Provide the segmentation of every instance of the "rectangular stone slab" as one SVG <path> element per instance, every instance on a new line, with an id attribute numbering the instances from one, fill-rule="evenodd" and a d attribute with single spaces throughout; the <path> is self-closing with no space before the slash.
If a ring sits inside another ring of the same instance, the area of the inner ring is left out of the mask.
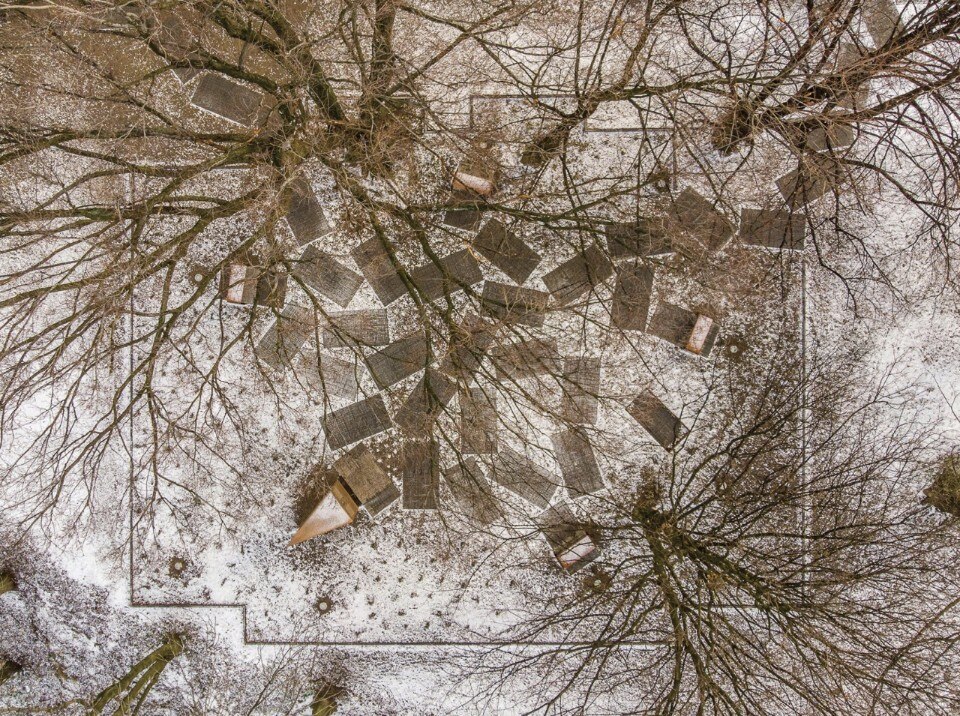
<path id="1" fill-rule="evenodd" d="M 779 178 L 776 183 L 788 207 L 795 209 L 808 204 L 822 197 L 829 192 L 839 189 L 844 179 L 843 168 L 830 154 L 806 154 L 798 168 Z"/>
<path id="2" fill-rule="evenodd" d="M 429 361 L 429 354 L 426 337 L 423 333 L 417 333 L 395 341 L 384 348 L 368 356 L 365 360 L 371 375 L 380 388 L 386 388 L 425 368 Z"/>
<path id="3" fill-rule="evenodd" d="M 674 202 L 669 212 L 671 220 L 683 230 L 698 238 L 711 250 L 716 250 L 722 247 L 733 234 L 733 225 L 724 215 L 715 208 L 713 204 L 693 189 L 687 187 Z"/>
<path id="4" fill-rule="evenodd" d="M 741 210 L 740 227 L 740 237 L 744 244 L 784 250 L 797 250 L 805 248 L 806 215 L 786 210 L 779 210 L 744 208 Z"/>
<path id="5" fill-rule="evenodd" d="M 431 301 L 446 295 L 450 295 L 482 280 L 482 274 L 476 260 L 468 250 L 464 249 L 439 259 L 439 266 L 432 261 L 416 268 L 410 272 L 411 281 L 425 299 Z"/>
<path id="6" fill-rule="evenodd" d="M 593 449 L 585 432 L 577 428 L 570 428 L 555 434 L 551 437 L 557 459 L 567 490 L 573 498 L 596 492 L 604 487 L 598 464 Z"/>
<path id="7" fill-rule="evenodd" d="M 292 275 L 313 290 L 344 308 L 348 305 L 363 283 L 363 277 L 311 244 L 307 248 L 292 268 Z"/>
<path id="8" fill-rule="evenodd" d="M 882 47 L 889 41 L 892 36 L 902 30 L 900 17 L 900 13 L 895 4 L 892 0 L 865 0 L 861 9 L 861 14 L 870 35 L 877 47 Z"/>
<path id="9" fill-rule="evenodd" d="M 628 257 L 642 257 L 663 255 L 673 252 L 672 243 L 663 220 L 641 217 L 634 223 L 610 223 L 606 225 L 605 232 L 609 255 L 615 260 Z"/>
<path id="10" fill-rule="evenodd" d="M 564 359 L 561 386 L 562 393 L 561 402 L 561 415 L 564 420 L 576 424 L 595 424 L 598 416 L 598 394 L 600 386 L 600 378 L 601 362 L 599 358 L 587 357 L 570 357 Z"/>
<path id="11" fill-rule="evenodd" d="M 521 379 L 537 375 L 548 374 L 559 374 L 561 365 L 555 339 L 530 338 L 525 340 L 502 346 L 491 352 L 491 357 L 496 368 L 498 379 Z"/>
<path id="12" fill-rule="evenodd" d="M 451 331 L 447 352 L 438 369 L 445 374 L 463 382 L 469 382 L 480 367 L 481 363 L 496 335 L 496 327 L 490 324 L 474 314 L 467 314 L 457 327 Z"/>
<path id="13" fill-rule="evenodd" d="M 390 341 L 389 322 L 386 310 L 382 309 L 363 310 L 332 312 L 327 314 L 328 324 L 323 330 L 323 343 L 325 348 L 332 348 L 387 345 Z"/>
<path id="14" fill-rule="evenodd" d="M 477 251 L 518 284 L 524 283 L 539 263 L 542 258 L 496 219 L 491 219 L 482 228 L 474 239 L 473 246 Z"/>
<path id="15" fill-rule="evenodd" d="M 543 281 L 554 298 L 561 304 L 569 303 L 592 290 L 612 275 L 613 266 L 598 246 L 594 245 L 579 253 L 545 275 Z"/>
<path id="16" fill-rule="evenodd" d="M 569 544 L 577 539 L 583 532 L 574 514 L 566 504 L 558 503 L 542 514 L 538 520 L 538 522 L 546 540 L 555 554 L 562 552 Z"/>
<path id="17" fill-rule="evenodd" d="M 335 397 L 350 400 L 356 400 L 359 389 L 358 367 L 354 362 L 342 359 L 326 354 L 318 354 L 312 350 L 303 354 L 302 361 L 298 366 L 298 377 L 302 378 L 305 384 L 321 398 Z"/>
<path id="18" fill-rule="evenodd" d="M 428 367 L 421 379 L 408 396 L 395 417 L 396 424 L 408 432 L 424 432 L 432 429 L 433 423 L 456 393 L 456 384 L 437 370 Z"/>
<path id="19" fill-rule="evenodd" d="M 626 410 L 665 450 L 672 450 L 686 432 L 684 425 L 653 393 L 648 390 L 640 394 Z"/>
<path id="20" fill-rule="evenodd" d="M 545 512 L 538 520 L 543 534 L 560 566 L 568 573 L 575 573 L 598 557 L 602 551 L 565 504 L 556 504 Z"/>
<path id="21" fill-rule="evenodd" d="M 459 460 L 443 472 L 443 477 L 460 512 L 469 519 L 484 525 L 490 524 L 502 514 L 503 510 L 482 468 L 473 455 Z"/>
<path id="22" fill-rule="evenodd" d="M 681 348 L 687 349 L 688 342 L 697 324 L 698 314 L 687 309 L 665 302 L 661 302 L 648 327 L 648 332 Z M 706 357 L 710 354 L 719 332 L 719 326 L 718 322 L 713 322 L 699 355 Z"/>
<path id="23" fill-rule="evenodd" d="M 367 445 L 361 444 L 356 446 L 337 460 L 333 467 L 349 491 L 372 517 L 382 511 L 399 497 L 399 492 L 387 473 L 382 469 Z"/>
<path id="24" fill-rule="evenodd" d="M 483 203 L 482 198 L 472 192 L 464 190 L 455 190 L 450 193 L 447 203 L 454 206 L 444 212 L 443 223 L 449 226 L 467 231 L 472 231 L 478 228 L 482 220 L 482 212 L 477 207 Z"/>
<path id="25" fill-rule="evenodd" d="M 278 318 L 267 330 L 258 342 L 256 352 L 258 358 L 277 370 L 285 365 L 289 366 L 304 344 L 315 332 L 316 322 L 313 310 L 292 304 L 285 307 Z"/>
<path id="26" fill-rule="evenodd" d="M 425 442 L 410 440 L 404 444 L 401 470 L 403 486 L 403 509 L 408 510 L 434 510 L 438 509 L 439 465 L 439 450 L 436 442 L 432 440 Z"/>
<path id="27" fill-rule="evenodd" d="M 328 413 L 322 420 L 328 444 L 334 449 L 338 449 L 389 429 L 392 424 L 381 396 L 377 395 Z"/>
<path id="28" fill-rule="evenodd" d="M 378 237 L 361 243 L 353 249 L 351 253 L 361 272 L 370 284 L 380 301 L 386 306 L 407 293 L 407 288 Z"/>
<path id="29" fill-rule="evenodd" d="M 507 322 L 520 323 L 535 327 L 543 325 L 545 312 L 549 299 L 549 294 L 542 291 L 487 280 L 484 284 L 481 299 L 484 310 L 494 317 Z"/>
<path id="30" fill-rule="evenodd" d="M 278 309 L 284 307 L 288 277 L 286 273 L 275 269 L 267 269 L 261 273 L 257 282 L 255 302 L 260 305 Z"/>
<path id="31" fill-rule="evenodd" d="M 487 454 L 495 452 L 497 448 L 497 439 L 498 417 L 496 407 L 496 396 L 492 390 L 475 387 L 463 390 L 460 394 L 460 408 L 461 416 L 460 425 L 461 453 L 466 454 Z"/>
<path id="32" fill-rule="evenodd" d="M 331 228 L 328 223 L 324 212 L 309 182 L 304 177 L 299 177 L 292 182 L 290 206 L 285 218 L 290 228 L 300 245 L 310 242 L 330 232 Z"/>
<path id="33" fill-rule="evenodd" d="M 248 127 L 255 123 L 263 95 L 256 91 L 218 74 L 204 74 L 197 84 L 191 101 L 193 105 L 229 120 Z"/>
<path id="34" fill-rule="evenodd" d="M 834 123 L 830 123 L 825 127 L 821 126 L 814 129 L 807 134 L 804 140 L 805 149 L 815 151 L 823 151 L 851 146 L 855 139 L 856 133 L 850 125 Z"/>
<path id="35" fill-rule="evenodd" d="M 490 477 L 498 484 L 539 508 L 546 509 L 552 497 L 558 488 L 558 480 L 530 459 L 506 446 L 502 446 L 499 452 L 493 460 Z"/>
<path id="36" fill-rule="evenodd" d="M 624 330 L 644 330 L 648 319 L 654 276 L 652 269 L 639 262 L 630 262 L 619 267 L 611 305 L 611 325 Z"/>

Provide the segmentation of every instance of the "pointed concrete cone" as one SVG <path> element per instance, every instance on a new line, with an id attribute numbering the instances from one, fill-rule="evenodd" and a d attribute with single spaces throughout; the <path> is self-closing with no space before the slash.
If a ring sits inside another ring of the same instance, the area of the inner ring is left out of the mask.
<path id="1" fill-rule="evenodd" d="M 295 545 L 317 536 L 352 523 L 356 516 L 359 507 L 341 483 L 337 481 L 299 528 L 290 540 L 289 545 Z"/>

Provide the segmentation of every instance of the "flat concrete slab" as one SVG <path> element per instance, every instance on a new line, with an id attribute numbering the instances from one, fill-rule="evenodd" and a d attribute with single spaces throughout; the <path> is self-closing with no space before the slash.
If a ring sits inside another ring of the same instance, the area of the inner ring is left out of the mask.
<path id="1" fill-rule="evenodd" d="M 543 325 L 549 297 L 548 293 L 534 289 L 521 287 L 492 281 L 485 281 L 482 292 L 482 304 L 485 312 L 498 319 L 510 323 L 518 323 L 536 327 Z"/>
<path id="2" fill-rule="evenodd" d="M 410 273 L 411 282 L 426 300 L 432 301 L 455 293 L 482 280 L 483 276 L 478 263 L 469 250 L 464 249 L 441 258 L 438 264 L 431 261 L 414 269 Z"/>
<path id="3" fill-rule="evenodd" d="M 781 250 L 799 250 L 805 247 L 806 221 L 806 214 L 783 210 L 742 208 L 740 220 L 740 237 L 742 242 L 749 245 Z"/>
<path id="4" fill-rule="evenodd" d="M 348 305 L 363 283 L 363 277 L 328 254 L 311 245 L 304 252 L 291 269 L 292 275 L 313 290 L 344 308 Z"/>
<path id="5" fill-rule="evenodd" d="M 191 101 L 193 105 L 228 120 L 247 127 L 253 126 L 256 121 L 263 96 L 261 93 L 221 75 L 209 73 L 204 75 L 198 82 Z"/>
<path id="6" fill-rule="evenodd" d="M 325 348 L 333 348 L 375 346 L 387 345 L 390 341 L 389 320 L 385 309 L 363 309 L 362 310 L 331 312 L 327 314 L 328 324 L 323 330 L 323 343 Z"/>
<path id="7" fill-rule="evenodd" d="M 640 394 L 636 398 L 626 410 L 665 450 L 672 450 L 685 434 L 686 430 L 680 419 L 676 416 L 651 392 L 647 390 Z"/>
<path id="8" fill-rule="evenodd" d="M 290 205 L 285 218 L 289 227 L 300 245 L 308 243 L 332 231 L 325 214 L 309 182 L 304 177 L 299 177 L 292 183 Z"/>
<path id="9" fill-rule="evenodd" d="M 365 241 L 353 249 L 351 253 L 363 275 L 370 284 L 380 300 L 385 306 L 390 304 L 407 293 L 407 287 L 397 271 L 379 237 Z"/>
<path id="10" fill-rule="evenodd" d="M 490 477 L 498 484 L 533 505 L 545 510 L 559 486 L 557 479 L 533 461 L 509 447 L 503 446 L 492 462 Z"/>
<path id="11" fill-rule="evenodd" d="M 377 395 L 331 412 L 325 416 L 322 421 L 327 441 L 331 448 L 338 449 L 389 429 L 392 424 L 381 396 Z"/>
<path id="12" fill-rule="evenodd" d="M 582 429 L 574 427 L 554 434 L 551 438 L 563 479 L 570 496 L 574 498 L 599 491 L 604 485 L 594 452 L 587 435 Z"/>
<path id="13" fill-rule="evenodd" d="M 592 357 L 569 357 L 564 359 L 561 386 L 562 393 L 561 402 L 561 418 L 574 424 L 596 424 L 598 413 L 601 366 L 601 359 Z"/>
<path id="14" fill-rule="evenodd" d="M 382 349 L 368 356 L 365 360 L 371 375 L 380 388 L 386 388 L 425 368 L 428 364 L 430 357 L 426 337 L 423 333 L 416 333 L 393 342 Z"/>
<path id="15" fill-rule="evenodd" d="M 401 470 L 403 489 L 403 510 L 437 510 L 439 503 L 438 493 L 439 481 L 439 453 L 436 441 L 418 441 L 410 440 L 404 443 Z"/>
<path id="16" fill-rule="evenodd" d="M 613 266 L 598 246 L 594 245 L 579 253 L 545 275 L 543 280 L 554 299 L 561 304 L 566 304 L 586 294 L 601 284 L 613 274 Z"/>
<path id="17" fill-rule="evenodd" d="M 648 317 L 653 286 L 654 274 L 651 268 L 640 262 L 630 262 L 619 267 L 611 305 L 611 324 L 619 329 L 641 331 L 645 329 Z"/>
<path id="18" fill-rule="evenodd" d="M 474 248 L 483 256 L 518 284 L 524 283 L 540 262 L 541 257 L 508 229 L 498 219 L 491 219 L 482 228 L 473 241 Z"/>
<path id="19" fill-rule="evenodd" d="M 709 250 L 718 250 L 729 240 L 733 233 L 733 225 L 710 201 L 691 188 L 686 188 L 673 203 L 669 212 L 670 220 L 683 230 L 699 239 Z"/>

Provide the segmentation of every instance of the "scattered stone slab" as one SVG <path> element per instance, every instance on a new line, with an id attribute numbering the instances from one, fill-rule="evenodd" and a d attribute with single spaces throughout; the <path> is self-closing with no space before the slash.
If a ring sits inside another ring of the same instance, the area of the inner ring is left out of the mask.
<path id="1" fill-rule="evenodd" d="M 482 361 L 496 336 L 496 327 L 473 314 L 467 314 L 457 327 L 451 331 L 447 352 L 440 364 L 439 369 L 444 374 L 468 384 L 479 369 Z"/>
<path id="2" fill-rule="evenodd" d="M 843 88 L 837 97 L 837 104 L 844 108 L 856 111 L 866 106 L 869 99 L 870 83 L 862 79 L 863 75 L 852 68 L 863 58 L 861 50 L 853 43 L 842 43 L 838 49 L 836 57 L 836 73 L 843 78 Z"/>
<path id="3" fill-rule="evenodd" d="M 465 249 L 441 258 L 438 264 L 431 261 L 414 269 L 410 274 L 411 282 L 428 301 L 432 301 L 459 291 L 482 280 L 482 273 L 478 263 L 469 250 Z"/>
<path id="4" fill-rule="evenodd" d="M 505 322 L 520 323 L 535 327 L 543 325 L 549 296 L 546 292 L 492 281 L 485 281 L 483 288 L 481 299 L 484 310 L 494 317 Z"/>
<path id="5" fill-rule="evenodd" d="M 255 256 L 240 256 L 225 265 L 221 273 L 219 292 L 220 298 L 230 303 L 245 305 L 260 305 L 278 309 L 282 308 L 285 302 L 287 283 L 287 274 L 277 269 L 262 267 Z"/>
<path id="6" fill-rule="evenodd" d="M 203 75 L 197 84 L 191 101 L 193 105 L 228 120 L 247 127 L 253 126 L 257 119 L 263 97 L 261 93 L 218 74 L 209 73 Z"/>
<path id="7" fill-rule="evenodd" d="M 392 424 L 381 396 L 377 395 L 328 413 L 322 420 L 327 441 L 331 448 L 338 449 L 389 429 Z"/>
<path id="8" fill-rule="evenodd" d="M 498 380 L 510 379 L 517 380 L 543 374 L 559 374 L 561 367 L 561 362 L 555 339 L 535 338 L 530 338 L 500 347 L 490 353 L 496 369 Z"/>
<path id="9" fill-rule="evenodd" d="M 894 35 L 899 33 L 902 29 L 900 13 L 892 0 L 865 0 L 861 7 L 861 15 L 866 25 L 867 30 L 877 47 L 882 47 L 887 44 Z"/>
<path id="10" fill-rule="evenodd" d="M 669 213 L 670 219 L 683 230 L 699 239 L 711 250 L 718 250 L 729 240 L 733 233 L 733 225 L 723 214 L 718 211 L 710 201 L 691 188 L 686 188 L 673 203 Z"/>
<path id="11" fill-rule="evenodd" d="M 742 242 L 749 245 L 781 250 L 802 250 L 805 245 L 806 223 L 806 214 L 783 210 L 742 208 L 740 218 L 740 237 Z"/>
<path id="12" fill-rule="evenodd" d="M 366 445 L 362 444 L 356 446 L 337 460 L 333 467 L 350 493 L 372 518 L 399 498 L 400 494 L 390 477 L 380 466 L 372 452 Z"/>
<path id="13" fill-rule="evenodd" d="M 813 153 L 804 155 L 798 168 L 779 178 L 776 183 L 788 207 L 795 209 L 807 205 L 832 191 L 838 191 L 844 182 L 844 173 L 842 167 L 830 154 Z"/>
<path id="14" fill-rule="evenodd" d="M 592 357 L 570 357 L 564 359 L 561 386 L 563 392 L 561 400 L 561 416 L 564 420 L 573 424 L 595 424 L 598 416 L 598 396 L 600 385 L 601 359 Z"/>
<path id="15" fill-rule="evenodd" d="M 598 246 L 594 245 L 579 253 L 545 275 L 543 280 L 549 291 L 556 301 L 561 304 L 566 304 L 587 293 L 611 276 L 613 272 L 613 266 Z"/>
<path id="16" fill-rule="evenodd" d="M 546 509 L 552 497 L 558 488 L 557 480 L 536 463 L 525 456 L 506 446 L 502 446 L 492 462 L 490 476 L 496 483 L 528 502 L 542 509 Z"/>
<path id="17" fill-rule="evenodd" d="M 612 222 L 605 225 L 605 232 L 609 255 L 615 260 L 630 257 L 645 257 L 665 255 L 675 252 L 667 228 L 663 219 L 641 217 L 635 223 Z"/>
<path id="18" fill-rule="evenodd" d="M 449 226 L 466 231 L 473 231 L 477 229 L 482 221 L 482 212 L 477 208 L 479 203 L 478 198 L 469 192 L 461 191 L 453 191 L 447 201 L 457 207 L 447 209 L 444 214 L 443 223 Z"/>
<path id="19" fill-rule="evenodd" d="M 685 426 L 651 391 L 647 390 L 637 396 L 626 411 L 666 450 L 672 450 L 682 438 L 686 432 Z"/>
<path id="20" fill-rule="evenodd" d="M 313 290 L 343 307 L 348 305 L 363 283 L 364 278 L 328 254 L 311 245 L 304 252 L 291 270 L 292 275 Z"/>
<path id="21" fill-rule="evenodd" d="M 387 252 L 378 238 L 373 238 L 362 243 L 353 249 L 351 253 L 361 272 L 369 283 L 380 300 L 386 307 L 396 300 L 407 293 L 407 287 L 402 278 L 398 273 Z"/>
<path id="22" fill-rule="evenodd" d="M 460 394 L 460 405 L 461 419 L 460 424 L 461 450 L 462 454 L 489 454 L 497 451 L 497 436 L 498 416 L 496 406 L 496 396 L 478 387 L 464 389 Z"/>
<path id="23" fill-rule="evenodd" d="M 648 333 L 659 337 L 691 353 L 705 357 L 709 355 L 716 341 L 720 325 L 712 318 L 666 302 L 661 302 L 648 327 Z"/>
<path id="24" fill-rule="evenodd" d="M 303 356 L 302 361 L 304 370 L 300 373 L 305 383 L 322 398 L 335 397 L 355 401 L 359 391 L 359 379 L 357 366 L 353 362 L 341 359 L 331 355 L 311 351 Z"/>
<path id="25" fill-rule="evenodd" d="M 851 125 L 831 122 L 826 125 L 817 127 L 809 132 L 804 139 L 804 148 L 813 151 L 826 151 L 851 146 L 855 141 L 856 133 Z"/>
<path id="26" fill-rule="evenodd" d="M 360 310 L 332 312 L 327 315 L 329 325 L 323 328 L 323 345 L 327 348 L 341 348 L 346 347 L 355 348 L 363 346 L 379 346 L 386 345 L 390 342 L 389 319 L 385 309 L 362 309 Z"/>
<path id="27" fill-rule="evenodd" d="M 421 379 L 408 396 L 395 417 L 396 424 L 408 432 L 422 432 L 430 430 L 436 419 L 456 393 L 456 384 L 437 370 L 428 367 Z"/>
<path id="28" fill-rule="evenodd" d="M 578 521 L 568 507 L 562 503 L 553 506 L 540 517 L 539 521 L 542 532 L 560 566 L 568 573 L 575 573 L 598 557 L 601 552 L 599 546 Z"/>
<path id="29" fill-rule="evenodd" d="M 495 521 L 502 512 L 500 504 L 493 492 L 482 467 L 473 455 L 459 460 L 443 472 L 443 477 L 459 510 L 468 518 L 482 525 L 488 525 Z"/>
<path id="30" fill-rule="evenodd" d="M 594 452 L 587 435 L 581 428 L 572 427 L 555 434 L 551 437 L 558 463 L 569 494 L 574 498 L 599 491 L 604 485 Z"/>
<path id="31" fill-rule="evenodd" d="M 291 303 L 283 309 L 280 314 L 263 335 L 257 345 L 256 354 L 260 360 L 275 369 L 279 369 L 284 366 L 290 366 L 293 359 L 316 330 L 316 319 L 313 310 Z"/>
<path id="32" fill-rule="evenodd" d="M 648 319 L 654 276 L 652 269 L 640 262 L 631 262 L 619 266 L 611 306 L 611 321 L 612 325 L 623 330 L 644 330 Z"/>
<path id="33" fill-rule="evenodd" d="M 381 389 L 386 388 L 425 368 L 430 360 L 430 353 L 425 335 L 421 332 L 400 339 L 364 359 L 369 371 L 374 380 Z"/>
<path id="34" fill-rule="evenodd" d="M 516 283 L 523 284 L 541 261 L 541 257 L 521 240 L 505 227 L 503 223 L 496 219 L 490 219 L 478 233 L 473 242 L 474 248 Z"/>
<path id="35" fill-rule="evenodd" d="M 439 449 L 435 440 L 423 441 L 408 440 L 404 444 L 401 470 L 403 485 L 403 510 L 436 510 L 438 506 L 439 466 Z"/>
<path id="36" fill-rule="evenodd" d="M 309 182 L 303 177 L 299 177 L 292 182 L 290 206 L 285 218 L 289 227 L 300 245 L 304 245 L 332 231 L 324 212 Z"/>

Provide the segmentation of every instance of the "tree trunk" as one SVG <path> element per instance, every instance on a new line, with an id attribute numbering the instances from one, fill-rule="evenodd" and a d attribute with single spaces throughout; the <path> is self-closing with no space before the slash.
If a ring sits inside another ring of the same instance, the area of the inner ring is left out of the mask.
<path id="1" fill-rule="evenodd" d="M 4 683 L 22 670 L 21 665 L 13 661 L 1 658 L 0 659 L 0 684 Z"/>
<path id="2" fill-rule="evenodd" d="M 0 595 L 5 594 L 5 593 L 16 589 L 16 581 L 12 572 L 6 571 L 0 573 Z"/>
<path id="3" fill-rule="evenodd" d="M 132 667 L 121 679 L 97 695 L 90 707 L 90 715 L 101 714 L 111 702 L 116 701 L 117 706 L 115 713 L 133 716 L 138 713 L 149 692 L 159 679 L 162 672 L 169 662 L 183 651 L 184 643 L 179 635 L 173 634 L 168 636 L 161 646 Z"/>
<path id="4" fill-rule="evenodd" d="M 318 689 L 310 705 L 311 709 L 311 716 L 330 716 L 336 712 L 338 706 L 336 700 L 340 690 L 331 686 L 327 685 Z"/>

